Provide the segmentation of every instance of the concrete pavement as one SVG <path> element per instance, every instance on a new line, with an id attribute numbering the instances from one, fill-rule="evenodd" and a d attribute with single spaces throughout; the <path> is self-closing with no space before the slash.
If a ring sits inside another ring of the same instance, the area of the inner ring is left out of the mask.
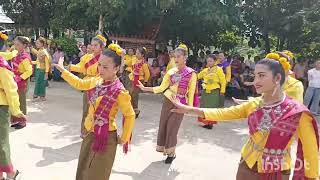
<path id="1" fill-rule="evenodd" d="M 156 138 L 162 101 L 162 95 L 144 94 L 140 96 L 140 106 L 142 111 L 139 118 L 136 123 L 131 151 L 128 155 L 124 155 L 119 145 L 116 159 L 110 180 L 230 180 L 234 180 L 240 156 L 240 150 L 247 138 L 247 134 L 246 121 L 240 121 L 228 123 L 221 123 L 215 126 L 213 130 L 207 130 L 200 127 L 194 117 L 186 117 L 182 124 L 179 134 L 177 153 L 177 158 L 172 165 L 166 165 L 162 162 L 165 158 L 162 154 L 155 152 Z M 79 136 L 79 131 L 82 112 L 82 100 L 81 93 L 73 89 L 65 83 L 51 83 L 52 88 L 48 88 L 48 101 L 44 102 L 36 102 L 28 101 L 29 120 L 28 127 L 21 130 L 11 132 L 10 136 L 12 152 L 12 157 L 14 164 L 23 174 L 22 180 L 74 180 L 77 166 L 77 160 L 81 143 Z M 30 87 L 29 98 L 31 96 L 34 87 Z"/>

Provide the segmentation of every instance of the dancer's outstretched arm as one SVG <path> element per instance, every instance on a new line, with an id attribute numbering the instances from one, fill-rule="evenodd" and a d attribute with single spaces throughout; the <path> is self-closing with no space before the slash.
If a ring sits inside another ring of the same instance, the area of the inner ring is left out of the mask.
<path id="1" fill-rule="evenodd" d="M 73 87 L 79 90 L 88 90 L 94 88 L 99 82 L 99 78 L 97 77 L 90 78 L 85 80 L 81 79 L 78 77 L 74 75 L 70 72 L 64 68 L 63 64 L 64 60 L 63 56 L 62 58 L 59 59 L 59 63 L 54 65 L 62 74 L 61 73 L 61 77 Z M 100 79 L 101 81 L 103 80 L 101 79 Z"/>
<path id="2" fill-rule="evenodd" d="M 254 102 L 243 103 L 243 104 L 226 108 L 200 108 L 189 106 L 182 104 L 179 100 L 174 97 L 173 97 L 169 100 L 178 108 L 171 111 L 174 112 L 189 115 L 187 114 L 195 115 L 199 117 L 203 118 L 209 121 L 230 121 L 242 119 L 247 118 L 252 111 L 257 108 L 258 105 Z"/>
<path id="3" fill-rule="evenodd" d="M 179 100 L 174 97 L 173 98 L 172 96 L 171 101 L 177 108 L 177 109 L 170 110 L 173 112 L 183 114 L 195 115 L 199 117 L 204 118 L 205 116 L 203 109 L 201 108 L 194 107 L 182 104 Z"/>
<path id="4" fill-rule="evenodd" d="M 139 80 L 139 84 L 138 87 L 143 91 L 155 93 L 159 93 L 163 92 L 169 87 L 170 83 L 170 77 L 169 73 L 166 73 L 164 76 L 160 86 L 154 87 L 145 87 Z"/>
<path id="5" fill-rule="evenodd" d="M 139 83 L 138 86 L 142 91 L 148 92 L 152 92 L 153 94 L 154 90 L 153 92 L 153 87 L 146 87 L 139 81 L 137 82 Z"/>

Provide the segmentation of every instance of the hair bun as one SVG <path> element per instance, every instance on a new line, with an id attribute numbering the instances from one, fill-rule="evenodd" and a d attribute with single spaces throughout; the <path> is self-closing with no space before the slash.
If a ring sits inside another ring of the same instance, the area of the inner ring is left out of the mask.
<path id="1" fill-rule="evenodd" d="M 289 57 L 290 57 L 291 61 L 294 57 L 294 53 L 292 53 L 292 52 L 288 50 L 284 50 L 283 53 Z"/>
<path id="2" fill-rule="evenodd" d="M 113 51 L 119 56 L 121 56 L 123 52 L 123 49 L 117 44 L 112 43 L 112 45 L 111 43 L 108 47 L 109 50 Z"/>
<path id="3" fill-rule="evenodd" d="M 99 34 L 95 36 L 97 37 L 95 38 L 97 38 L 103 42 L 104 44 L 104 46 L 106 46 L 107 40 L 103 35 Z"/>
<path id="4" fill-rule="evenodd" d="M 278 61 L 282 66 L 285 72 L 289 72 L 289 71 L 291 68 L 291 66 L 287 58 L 283 57 L 281 57 L 281 55 L 277 53 L 268 53 L 266 56 L 267 59 L 270 59 Z"/>
<path id="5" fill-rule="evenodd" d="M 6 33 L 0 32 L 0 36 L 1 40 L 5 40 L 4 41 L 8 40 L 8 35 L 4 34 Z"/>
<path id="6" fill-rule="evenodd" d="M 182 43 L 177 47 L 183 49 L 187 51 L 188 51 L 188 49 L 187 45 L 186 45 Z"/>
<path id="7" fill-rule="evenodd" d="M 280 59 L 280 55 L 276 53 L 268 53 L 266 56 L 267 59 L 271 59 L 278 60 Z"/>

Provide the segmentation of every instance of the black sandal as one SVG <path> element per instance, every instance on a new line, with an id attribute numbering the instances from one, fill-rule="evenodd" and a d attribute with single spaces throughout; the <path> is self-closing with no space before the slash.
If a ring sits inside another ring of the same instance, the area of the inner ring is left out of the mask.
<path id="1" fill-rule="evenodd" d="M 172 164 L 173 161 L 176 157 L 176 155 L 175 155 L 171 157 L 169 155 L 165 161 L 165 164 Z"/>
<path id="2" fill-rule="evenodd" d="M 16 179 L 21 177 L 18 175 L 22 174 L 17 170 L 16 169 L 16 173 L 13 179 L 12 178 L 8 178 L 4 180 L 17 180 L 19 179 Z M 18 177 L 18 176 L 19 176 L 20 177 Z"/>
<path id="3" fill-rule="evenodd" d="M 139 116 L 140 112 L 140 110 L 135 110 L 135 118 L 136 120 Z"/>
<path id="4" fill-rule="evenodd" d="M 26 127 L 26 124 L 19 124 L 21 123 L 17 124 L 13 127 L 18 130 L 18 129 L 22 129 Z"/>
<path id="5" fill-rule="evenodd" d="M 213 125 L 206 125 L 202 126 L 203 128 L 208 129 L 213 129 Z"/>

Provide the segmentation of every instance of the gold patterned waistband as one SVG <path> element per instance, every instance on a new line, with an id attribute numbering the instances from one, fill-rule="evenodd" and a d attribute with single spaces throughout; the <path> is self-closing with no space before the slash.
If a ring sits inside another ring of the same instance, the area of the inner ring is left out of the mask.
<path id="1" fill-rule="evenodd" d="M 276 155 L 284 155 L 290 153 L 290 149 L 281 149 L 269 148 L 271 149 L 263 147 L 262 147 L 254 142 L 250 137 L 250 139 L 248 143 L 254 148 L 252 149 L 254 149 L 259 152 L 261 152 L 265 154 Z"/>

